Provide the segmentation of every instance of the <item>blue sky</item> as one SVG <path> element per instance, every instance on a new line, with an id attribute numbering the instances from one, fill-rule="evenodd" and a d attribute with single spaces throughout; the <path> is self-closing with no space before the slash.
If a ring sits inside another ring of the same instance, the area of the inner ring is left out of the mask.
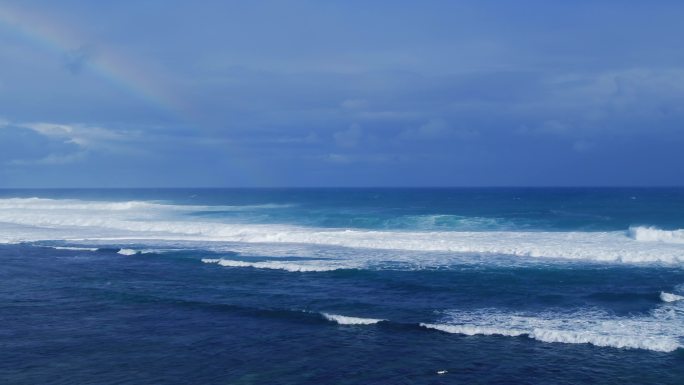
<path id="1" fill-rule="evenodd" d="M 111 1 L 0 1 L 0 187 L 265 186 L 348 186 L 683 185 L 684 181 L 684 53 L 682 47 L 684 3 L 676 1 L 249 1 Z"/>

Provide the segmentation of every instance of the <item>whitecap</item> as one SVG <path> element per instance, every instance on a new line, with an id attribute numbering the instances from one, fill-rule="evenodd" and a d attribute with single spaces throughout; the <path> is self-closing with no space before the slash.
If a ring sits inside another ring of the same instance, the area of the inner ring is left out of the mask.
<path id="1" fill-rule="evenodd" d="M 260 269 L 283 270 L 291 272 L 323 272 L 349 268 L 349 266 L 334 265 L 322 263 L 318 261 L 314 262 L 275 261 L 267 261 L 251 262 L 227 259 L 213 259 L 205 258 L 200 260 L 205 263 L 212 263 L 227 267 L 248 267 Z"/>
<path id="2" fill-rule="evenodd" d="M 684 244 L 684 229 L 672 230 L 664 230 L 653 227 L 638 226 L 636 227 L 630 227 L 628 233 L 630 237 L 640 242 L 656 242 L 669 243 Z"/>
<path id="3" fill-rule="evenodd" d="M 98 248 L 86 247 L 66 246 L 44 246 L 42 247 L 46 247 L 58 250 L 62 250 L 81 251 L 92 251 L 90 252 L 98 251 Z"/>
<path id="4" fill-rule="evenodd" d="M 520 312 L 506 312 L 495 309 L 482 309 L 474 311 L 450 311 L 442 322 L 434 323 L 420 323 L 422 327 L 433 329 L 449 333 L 468 335 L 485 335 L 514 337 L 525 336 L 539 341 L 551 343 L 586 344 L 602 347 L 641 349 L 662 352 L 671 352 L 682 347 L 680 340 L 684 335 L 684 323 L 681 317 L 681 309 L 659 307 L 649 315 L 622 317 L 615 316 L 599 310 L 584 309 L 573 312 L 542 312 L 537 314 Z"/>
<path id="5" fill-rule="evenodd" d="M 665 292 L 661 292 L 660 295 L 660 299 L 665 302 L 674 302 L 682 300 L 684 300 L 684 296 L 679 295 Z"/>
<path id="6" fill-rule="evenodd" d="M 294 206 L 291 204 L 279 204 L 269 203 L 254 205 L 183 205 L 173 204 L 155 201 L 92 201 L 73 199 L 55 199 L 33 197 L 29 198 L 10 198 L 0 199 L 0 210 L 27 210 L 54 211 L 66 210 L 73 211 L 138 211 L 145 210 L 168 211 L 237 211 L 286 208 Z"/>
<path id="7" fill-rule="evenodd" d="M 345 316 L 341 315 L 326 313 L 320 313 L 324 318 L 329 321 L 335 322 L 341 325 L 368 325 L 377 324 L 378 322 L 385 321 L 384 319 L 365 318 Z"/>
<path id="8" fill-rule="evenodd" d="M 195 210 L 202 206 L 181 206 L 139 201 L 121 202 L 97 202 L 70 200 L 53 200 L 38 198 L 0 199 L 0 230 L 4 241 L 60 240 L 65 241 L 118 239 L 211 242 L 229 242 L 249 244 L 293 244 L 364 249 L 452 253 L 484 255 L 501 255 L 621 263 L 651 263 L 682 264 L 684 260 L 684 241 L 682 230 L 667 231 L 643 227 L 633 228 L 627 231 L 585 232 L 501 231 L 376 231 L 357 229 L 335 229 L 272 224 L 243 224 L 201 220 L 181 210 Z M 424 264 L 422 259 L 415 258 L 406 262 Z M 355 265 L 369 265 L 368 261 L 357 261 Z M 445 261 L 436 261 L 435 265 L 440 267 Z M 361 254 L 354 259 L 366 258 Z"/>
<path id="9" fill-rule="evenodd" d="M 528 333 L 526 330 L 507 329 L 496 327 L 473 325 L 459 325 L 445 324 L 419 323 L 422 327 L 441 331 L 453 334 L 459 334 L 471 336 L 478 335 L 496 335 L 513 337 L 523 335 Z"/>
<path id="10" fill-rule="evenodd" d="M 139 253 L 137 250 L 129 249 L 120 249 L 117 253 L 121 255 L 129 256 L 138 254 Z"/>

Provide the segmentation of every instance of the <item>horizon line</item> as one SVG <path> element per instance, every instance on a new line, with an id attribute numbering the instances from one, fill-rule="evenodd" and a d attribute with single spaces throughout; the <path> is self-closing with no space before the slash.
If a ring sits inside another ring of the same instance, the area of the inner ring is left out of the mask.
<path id="1" fill-rule="evenodd" d="M 13 187 L 0 187 L 0 190 L 45 190 L 49 189 L 54 190 L 85 189 L 195 189 L 489 189 L 512 188 L 536 188 L 540 189 L 559 188 L 651 188 L 684 188 L 684 185 L 446 185 L 442 186 L 438 185 L 412 186 L 385 186 L 359 185 L 357 186 L 195 186 L 98 186 L 93 186 L 53 187 L 48 186 L 32 187 L 25 186 Z"/>

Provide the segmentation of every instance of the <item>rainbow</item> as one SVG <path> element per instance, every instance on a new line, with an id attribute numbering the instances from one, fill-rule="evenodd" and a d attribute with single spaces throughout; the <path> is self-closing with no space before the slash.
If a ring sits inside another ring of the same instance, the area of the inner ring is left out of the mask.
<path id="1" fill-rule="evenodd" d="M 157 75 L 162 72 L 149 67 L 117 51 L 112 47 L 107 47 L 106 51 L 100 52 L 84 64 L 89 71 L 148 105 L 158 108 L 174 120 L 182 123 L 189 128 L 200 129 L 201 115 L 194 112 L 187 103 L 178 96 L 169 86 L 169 82 Z M 46 17 L 35 11 L 29 12 L 0 5 L 0 30 L 5 29 L 33 45 L 62 58 L 84 46 L 83 33 L 78 33 L 73 26 L 62 25 L 53 17 Z M 225 150 L 223 155 L 233 165 L 232 169 L 243 177 L 243 183 L 252 183 L 256 185 L 268 185 L 267 181 L 274 179 L 247 157 L 241 156 L 240 148 L 229 141 L 220 143 Z"/>
<path id="2" fill-rule="evenodd" d="M 109 47 L 105 52 L 100 52 L 86 63 L 87 68 L 101 78 L 150 105 L 155 106 L 169 112 L 182 115 L 189 113 L 189 106 L 181 100 L 164 83 L 163 79 L 155 78 L 153 70 L 144 69 L 141 63 L 137 63 L 128 57 L 117 53 Z M 37 12 L 26 12 L 0 5 L 0 28 L 4 28 L 14 33 L 30 43 L 45 50 L 61 57 L 82 47 L 84 42 L 73 29 L 59 24 L 52 18 L 43 17 Z"/>

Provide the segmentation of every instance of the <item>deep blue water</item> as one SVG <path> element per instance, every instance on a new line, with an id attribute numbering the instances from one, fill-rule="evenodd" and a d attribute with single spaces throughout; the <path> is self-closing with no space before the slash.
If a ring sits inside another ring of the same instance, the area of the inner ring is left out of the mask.
<path id="1" fill-rule="evenodd" d="M 684 384 L 684 299 L 684 233 L 684 189 L 334 189 L 0 190 L 0 383 L 25 384 L 51 383 L 354 384 Z"/>

